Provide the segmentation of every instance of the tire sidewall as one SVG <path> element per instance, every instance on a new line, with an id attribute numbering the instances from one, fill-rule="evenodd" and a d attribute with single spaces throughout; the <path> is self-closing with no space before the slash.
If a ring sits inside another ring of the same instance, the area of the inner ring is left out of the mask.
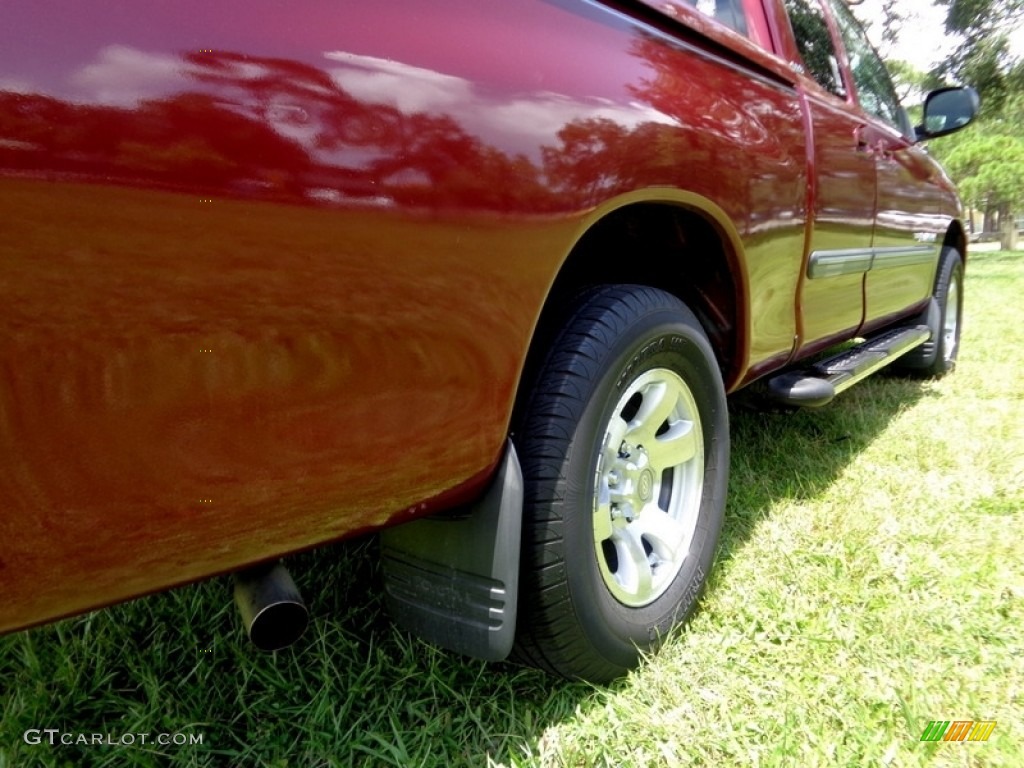
<path id="1" fill-rule="evenodd" d="M 599 376 L 594 380 L 575 434 L 566 467 L 564 535 L 566 554 L 587 567 L 568 568 L 568 587 L 577 618 L 594 650 L 613 664 L 631 668 L 635 662 L 638 648 L 654 648 L 671 627 L 691 614 L 711 568 L 722 523 L 728 464 L 728 422 L 722 383 L 710 346 L 694 316 L 680 304 L 676 309 L 661 309 L 635 320 L 606 351 Z M 690 553 L 667 591 L 651 603 L 638 608 L 623 605 L 609 591 L 600 572 L 593 537 L 594 479 L 605 426 L 622 394 L 641 374 L 654 368 L 666 368 L 679 374 L 692 392 L 700 416 L 704 445 L 704 491 Z"/>
<path id="2" fill-rule="evenodd" d="M 959 350 L 963 313 L 963 262 L 958 250 L 947 245 L 940 253 L 932 295 L 928 306 L 914 322 L 927 325 L 931 333 L 929 340 L 897 361 L 894 368 L 910 375 L 924 377 L 940 377 L 954 369 Z M 949 286 L 955 281 L 959 290 L 957 310 L 957 346 L 951 358 L 947 359 L 944 328 L 948 311 Z"/>
<path id="3" fill-rule="evenodd" d="M 963 267 L 958 252 L 950 250 L 946 252 L 938 279 L 935 292 L 939 305 L 939 319 L 934 366 L 936 373 L 944 373 L 952 370 L 955 366 L 960 344 L 960 334 L 962 326 L 963 294 Z M 957 288 L 957 305 L 954 310 L 957 314 L 957 330 L 953 355 L 947 359 L 945 328 L 948 314 L 950 310 L 948 302 L 950 286 L 955 284 Z"/>

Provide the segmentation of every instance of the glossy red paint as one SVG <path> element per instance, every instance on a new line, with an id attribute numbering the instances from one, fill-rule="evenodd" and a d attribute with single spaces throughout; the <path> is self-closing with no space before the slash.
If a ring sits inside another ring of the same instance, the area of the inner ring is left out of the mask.
<path id="1" fill-rule="evenodd" d="M 599 5 L 571 0 L 334 3 L 267 0 L 124 3 L 7 2 L 0 34 L 0 321 L 0 632 L 235 568 L 469 500 L 486 482 L 505 441 L 523 362 L 548 291 L 575 243 L 601 216 L 632 202 L 657 202 L 698 212 L 720 233 L 737 281 L 738 355 L 729 379 L 733 388 L 789 360 L 798 345 L 863 321 L 860 303 L 840 322 L 815 309 L 846 300 L 842 284 L 800 294 L 809 245 L 853 232 L 870 244 L 874 210 L 857 211 L 866 189 L 845 189 L 827 143 L 809 145 L 801 91 L 809 86 L 790 66 L 794 48 L 771 3 L 747 40 L 677 3 Z M 849 137 L 831 105 L 813 112 L 816 136 Z M 933 173 L 911 149 L 895 149 L 896 175 Z M 894 192 L 885 209 L 897 217 L 924 215 Z M 809 202 L 808 185 L 829 193 Z M 682 254 L 680 271 L 701 254 Z"/>
<path id="2" fill-rule="evenodd" d="M 876 182 L 875 159 L 870 153 L 858 151 L 858 132 L 862 129 L 863 119 L 857 105 L 836 99 L 817 86 L 809 86 L 806 95 L 813 139 L 813 154 L 808 160 L 815 178 L 813 199 L 814 223 L 809 246 L 809 252 L 846 248 L 871 248 L 873 238 Z M 864 276 L 861 272 L 822 280 L 807 280 L 803 283 L 800 300 L 803 324 L 801 341 L 805 346 L 823 339 L 854 334 L 862 324 L 864 307 L 862 287 Z"/>

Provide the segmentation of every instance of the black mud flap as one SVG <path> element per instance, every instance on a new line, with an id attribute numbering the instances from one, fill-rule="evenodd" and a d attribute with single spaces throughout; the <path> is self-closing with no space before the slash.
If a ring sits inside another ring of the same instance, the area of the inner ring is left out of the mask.
<path id="1" fill-rule="evenodd" d="M 487 492 L 476 504 L 452 513 L 426 518 L 385 530 L 380 536 L 387 605 L 395 622 L 429 642 L 466 655 L 489 661 L 503 660 L 511 651 L 515 634 L 523 497 L 523 473 L 510 440 L 498 471 Z"/>

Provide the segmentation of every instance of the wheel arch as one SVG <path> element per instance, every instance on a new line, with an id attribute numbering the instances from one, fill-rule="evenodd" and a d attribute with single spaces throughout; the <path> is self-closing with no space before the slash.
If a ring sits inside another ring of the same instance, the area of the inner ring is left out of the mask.
<path id="1" fill-rule="evenodd" d="M 943 241 L 943 247 L 953 247 L 960 255 L 962 261 L 966 266 L 967 256 L 967 236 L 964 228 L 961 222 L 957 219 L 953 219 L 948 228 Z"/>
<path id="2" fill-rule="evenodd" d="M 717 359 L 727 391 L 739 381 L 747 365 L 749 322 L 749 282 L 739 234 L 726 213 L 706 197 L 673 190 L 650 190 L 623 196 L 598 207 L 584 220 L 553 281 L 535 325 L 517 393 L 516 409 L 518 413 L 551 339 L 566 322 L 566 309 L 580 292 L 597 285 L 620 283 L 640 284 L 662 289 L 678 297 L 695 313 L 708 336 Z"/>

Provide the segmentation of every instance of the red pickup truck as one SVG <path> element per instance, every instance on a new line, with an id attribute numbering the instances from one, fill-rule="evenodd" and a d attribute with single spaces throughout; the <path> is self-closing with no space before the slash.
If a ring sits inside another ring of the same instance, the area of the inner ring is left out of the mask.
<path id="1" fill-rule="evenodd" d="M 898 102 L 885 68 L 841 0 L 468 0 L 353 3 L 264 0 L 97 2 L 6 0 L 0 42 L 0 632 L 14 630 L 216 574 L 238 572 L 236 594 L 255 640 L 267 648 L 287 644 L 304 620 L 296 589 L 276 558 L 348 536 L 380 529 L 388 601 L 399 622 L 448 647 L 487 658 L 515 657 L 567 676 L 605 680 L 620 674 L 692 612 L 713 563 L 724 507 L 729 458 L 728 395 L 789 407 L 817 407 L 884 365 L 931 377 L 951 370 L 957 354 L 966 241 L 956 191 L 920 143 L 966 126 L 979 107 L 972 89 L 946 88 L 928 94 L 916 128 Z"/>

